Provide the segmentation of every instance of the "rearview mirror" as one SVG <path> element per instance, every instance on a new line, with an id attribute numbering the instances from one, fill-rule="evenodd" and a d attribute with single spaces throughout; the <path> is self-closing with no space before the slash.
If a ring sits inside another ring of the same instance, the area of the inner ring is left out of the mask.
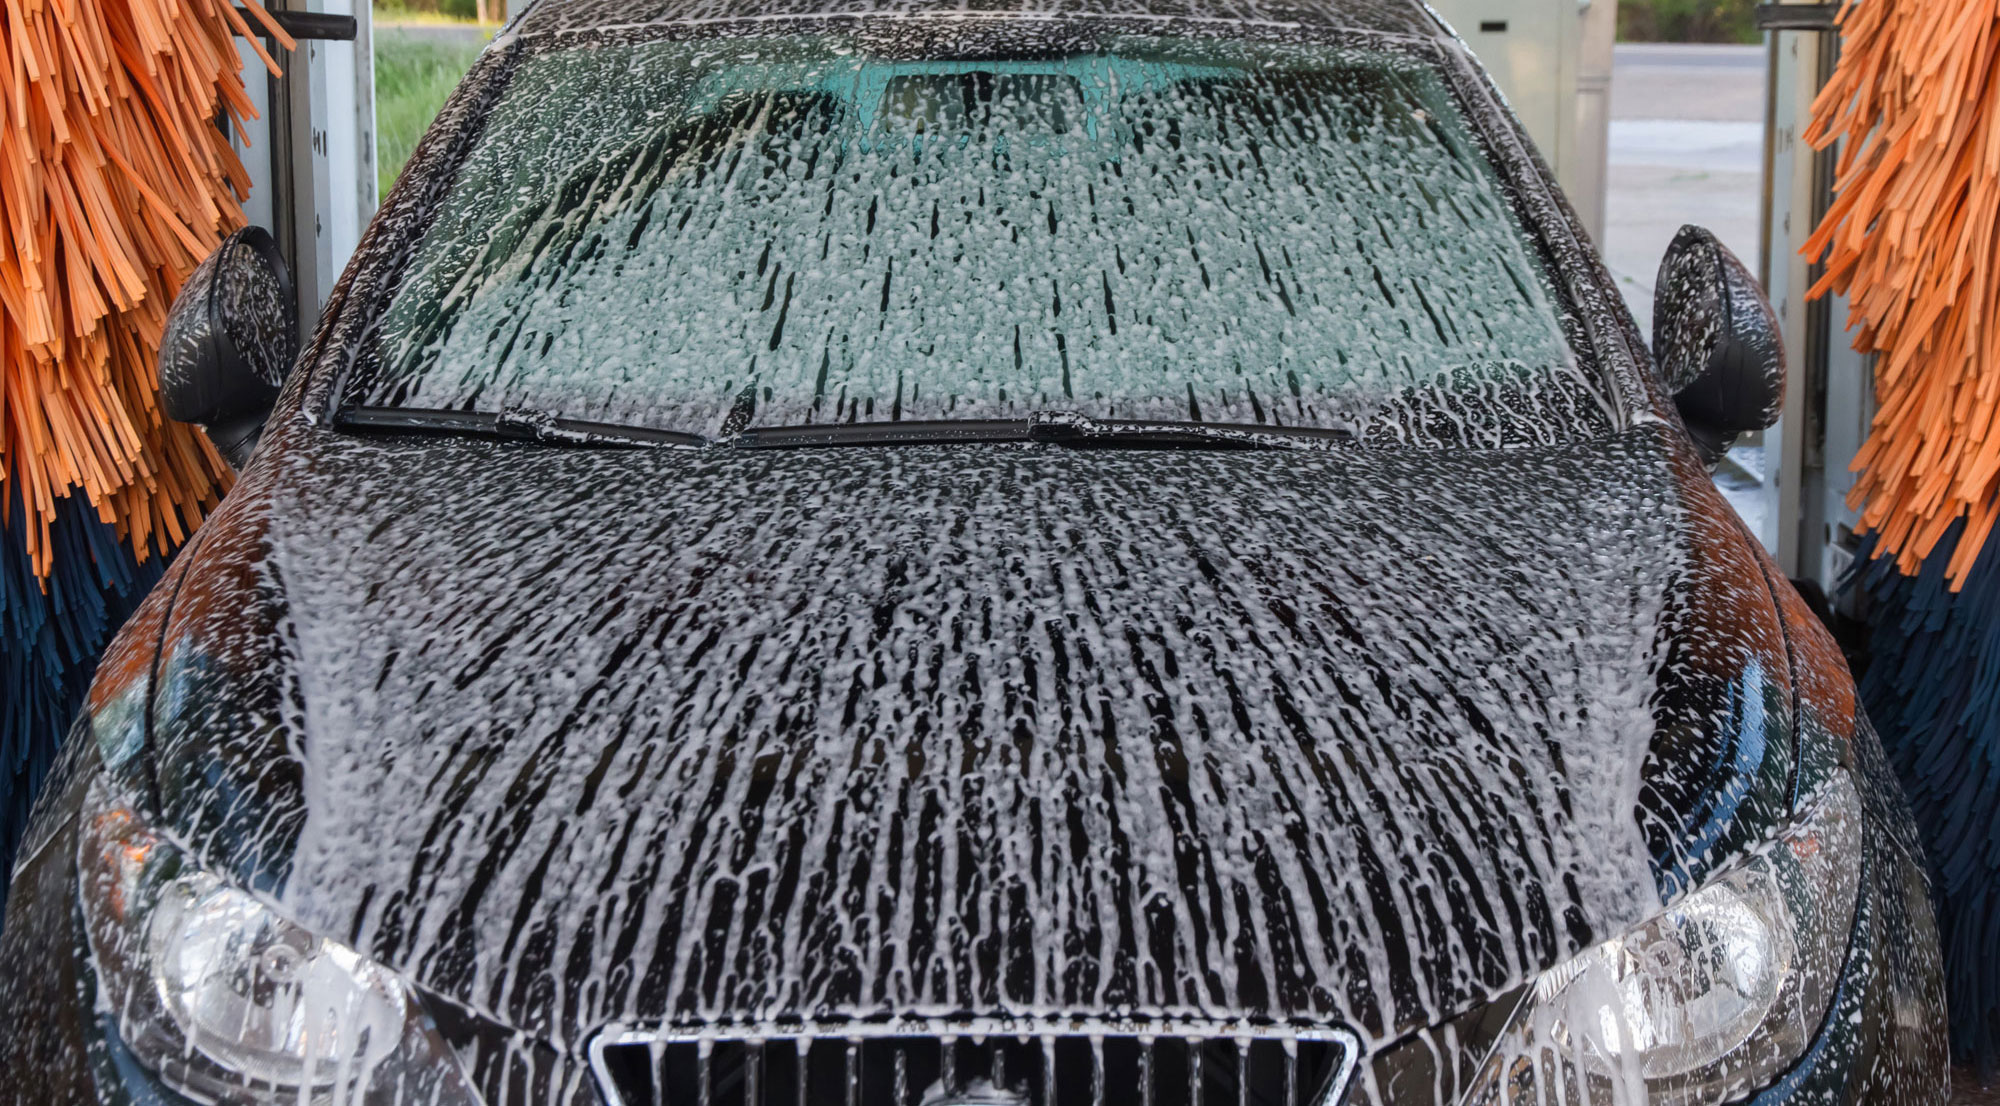
<path id="1" fill-rule="evenodd" d="M 1655 292 L 1654 349 L 1658 369 L 1700 454 L 1708 464 L 1715 464 L 1742 433 L 1769 428 L 1780 415 L 1785 389 L 1785 356 L 1775 313 L 1749 270 L 1710 232 L 1700 227 L 1685 226 L 1670 246 L 1661 267 Z"/>
<path id="2" fill-rule="evenodd" d="M 247 461 L 300 347 L 293 281 L 272 237 L 260 228 L 248 227 L 233 234 L 187 279 L 169 312 L 158 363 L 162 407 L 168 418 L 201 425 L 230 462 L 240 468 Z"/>

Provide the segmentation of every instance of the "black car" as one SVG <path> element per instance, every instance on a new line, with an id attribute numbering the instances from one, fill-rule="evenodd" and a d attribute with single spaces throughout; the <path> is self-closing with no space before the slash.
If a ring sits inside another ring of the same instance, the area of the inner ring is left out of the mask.
<path id="1" fill-rule="evenodd" d="M 200 270 L 176 306 L 161 367 L 168 405 L 250 459 L 238 486 L 113 646 L 21 851 L 0 946 L 0 1077 L 16 1103 L 730 1106 L 1323 1106 L 1346 1103 L 1942 1103 L 1947 1085 L 1937 943 L 1914 834 L 1834 641 L 1712 488 L 1707 463 L 1776 413 L 1784 375 L 1770 310 L 1739 262 L 1692 228 L 1668 254 L 1651 354 L 1540 160 L 1462 44 L 1418 1 L 1052 3 L 542 0 L 483 53 L 374 222 L 295 369 L 289 286 L 269 238 L 245 231 Z"/>

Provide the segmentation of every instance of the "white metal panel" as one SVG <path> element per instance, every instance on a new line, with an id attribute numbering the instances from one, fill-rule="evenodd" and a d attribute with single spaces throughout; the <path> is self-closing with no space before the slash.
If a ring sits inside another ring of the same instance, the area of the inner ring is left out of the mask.
<path id="1" fill-rule="evenodd" d="M 238 55 L 243 64 L 243 78 L 248 96 L 258 116 L 245 122 L 242 135 L 232 130 L 232 143 L 250 176 L 251 190 L 244 206 L 250 224 L 270 230 L 275 226 L 272 207 L 271 122 L 271 79 L 268 70 L 249 42 L 238 39 L 237 44 Z"/>
<path id="2" fill-rule="evenodd" d="M 1612 56 L 1617 0 L 1430 0 L 1434 8 L 1454 27 L 1489 73 L 1549 163 L 1591 235 L 1602 238 Z"/>
<path id="3" fill-rule="evenodd" d="M 1583 0 L 1581 7 L 1573 141 L 1566 151 L 1565 190 L 1593 241 L 1601 245 L 1604 241 L 1607 217 L 1609 136 L 1618 0 Z"/>
<path id="4" fill-rule="evenodd" d="M 260 116 L 246 127 L 247 139 L 233 139 L 253 183 L 245 209 L 251 223 L 272 230 L 294 271 L 303 323 L 310 328 L 378 204 L 370 3 L 365 0 L 297 0 L 267 3 L 272 10 L 355 16 L 359 30 L 355 41 L 302 40 L 293 52 L 275 51 L 286 76 L 274 81 L 247 42 L 238 42 L 239 56 L 246 60 L 245 83 Z"/>
<path id="5" fill-rule="evenodd" d="M 351 255 L 376 205 L 375 138 L 371 37 L 366 0 L 321 0 L 313 9 L 324 13 L 357 16 L 360 29 L 355 42 L 315 42 L 314 105 L 324 104 L 324 111 L 315 111 L 314 126 L 323 127 L 328 191 L 324 204 L 328 256 L 336 276 Z"/>
<path id="6" fill-rule="evenodd" d="M 1498 85 L 1547 160 L 1561 172 L 1567 147 L 1573 141 L 1579 11 L 1577 0 L 1432 0 L 1433 5 L 1463 38 Z"/>
<path id="7" fill-rule="evenodd" d="M 1813 101 L 1833 70 L 1837 40 L 1822 32 L 1783 32 L 1775 35 L 1768 230 L 1767 287 L 1778 314 L 1788 358 L 1787 396 L 1780 428 L 1766 436 L 1767 470 L 1774 472 L 1768 489 L 1776 531 L 1772 545 L 1779 564 L 1790 576 L 1815 579 L 1832 592 L 1850 560 L 1856 516 L 1843 502 L 1855 479 L 1847 467 L 1864 438 L 1873 412 L 1871 364 L 1853 351 L 1845 326 L 1848 305 L 1842 296 L 1815 303 L 1805 297 L 1822 270 L 1800 252 L 1832 198 L 1831 154 L 1812 150 L 1802 139 Z"/>
<path id="8" fill-rule="evenodd" d="M 1810 232 L 1812 156 L 1800 140 L 1799 113 L 1818 88 L 1816 54 L 1801 49 L 1806 36 L 1784 35 L 1772 38 L 1768 176 L 1766 187 L 1772 203 L 1766 232 L 1769 244 L 1762 262 L 1764 285 L 1778 316 L 1791 375 L 1780 421 L 1765 433 L 1765 532 L 1757 534 L 1788 575 L 1798 576 L 1800 559 L 1798 526 L 1802 457 L 1791 429 L 1806 420 L 1806 392 L 1797 386 L 1800 369 L 1806 362 L 1805 311 L 1801 295 L 1809 269 L 1796 251 Z M 1794 217 L 1794 205 L 1805 208 Z"/>
<path id="9" fill-rule="evenodd" d="M 293 164 L 290 201 L 297 206 L 294 224 L 295 274 L 309 318 L 316 316 L 353 251 L 376 205 L 375 141 L 372 58 L 356 60 L 359 48 L 372 42 L 369 30 L 371 4 L 351 0 L 311 0 L 304 8 L 317 13 L 355 16 L 361 27 L 356 42 L 303 41 L 292 59 L 295 95 L 292 106 Z"/>

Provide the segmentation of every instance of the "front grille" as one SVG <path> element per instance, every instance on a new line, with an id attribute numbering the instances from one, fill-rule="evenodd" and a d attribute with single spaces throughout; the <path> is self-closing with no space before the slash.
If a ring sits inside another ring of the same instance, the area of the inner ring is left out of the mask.
<path id="1" fill-rule="evenodd" d="M 611 1032 L 599 1037 L 591 1048 L 593 1067 L 609 1106 L 1337 1106 L 1358 1056 L 1358 1044 L 1349 1033 L 1246 1027 L 1136 1029 L 1067 1025 L 1024 1033 L 1012 1026 L 974 1033 L 972 1026 L 861 1026 L 754 1034 L 719 1031 L 683 1035 Z"/>

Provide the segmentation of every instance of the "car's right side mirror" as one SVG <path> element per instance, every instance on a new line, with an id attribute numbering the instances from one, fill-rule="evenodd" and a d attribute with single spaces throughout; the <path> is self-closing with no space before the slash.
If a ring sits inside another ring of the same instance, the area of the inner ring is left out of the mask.
<path id="1" fill-rule="evenodd" d="M 273 238 L 263 229 L 249 226 L 230 235 L 186 280 L 169 313 L 159 355 L 159 383 L 163 409 L 168 418 L 201 425 L 230 462 L 240 468 L 248 459 L 299 349 L 297 306 L 291 276 Z"/>
<path id="2" fill-rule="evenodd" d="M 1655 292 L 1654 351 L 1658 369 L 1701 456 L 1713 466 L 1741 434 L 1770 427 L 1782 411 L 1786 371 L 1784 348 L 1773 309 L 1749 270 L 1706 229 L 1687 225 L 1677 234 L 1662 263 Z"/>

